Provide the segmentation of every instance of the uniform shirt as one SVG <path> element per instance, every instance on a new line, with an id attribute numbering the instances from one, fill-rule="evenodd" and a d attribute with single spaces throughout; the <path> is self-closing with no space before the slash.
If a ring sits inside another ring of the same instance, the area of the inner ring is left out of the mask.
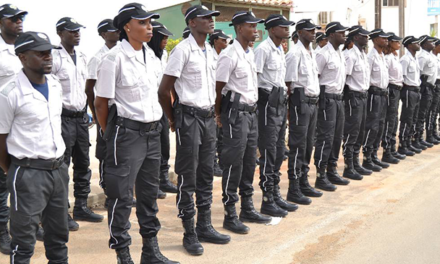
<path id="1" fill-rule="evenodd" d="M 154 55 L 153 57 L 155 74 L 157 79 L 158 86 L 158 88 L 160 84 L 163 76 L 163 74 L 166 68 L 168 55 L 166 50 L 163 50 L 163 53 L 161 59 L 160 59 L 155 55 L 153 50 L 147 45 L 145 45 L 145 48 Z"/>
<path id="2" fill-rule="evenodd" d="M 86 105 L 87 99 L 85 91 L 85 84 L 87 73 L 87 60 L 85 55 L 81 51 L 76 51 L 76 66 L 71 56 L 60 43 L 61 49 L 52 49 L 53 63 L 52 73 L 60 80 L 63 91 L 63 108 L 74 111 L 83 111 Z"/>
<path id="3" fill-rule="evenodd" d="M 385 56 L 386 61 L 388 65 L 389 73 L 389 83 L 394 85 L 403 86 L 403 81 L 402 66 L 399 61 L 399 56 L 391 53 Z"/>
<path id="4" fill-rule="evenodd" d="M 420 68 L 418 63 L 415 57 L 411 54 L 409 50 L 406 50 L 406 51 L 405 55 L 401 57 L 400 62 L 402 66 L 402 72 L 404 80 L 404 84 L 410 86 L 414 86 L 419 87 L 421 83 L 420 76 Z"/>
<path id="5" fill-rule="evenodd" d="M 388 89 L 389 79 L 388 66 L 383 53 L 379 54 L 377 50 L 374 48 L 372 48 L 368 55 L 368 63 L 369 61 L 371 75 L 370 80 L 370 85 L 373 86 L 383 89 Z"/>
<path id="6" fill-rule="evenodd" d="M 154 68 L 154 55 L 145 48 L 145 60 L 139 59 L 130 43 L 124 39 L 119 45 L 111 49 L 102 59 L 101 65 L 98 70 L 98 77 L 96 85 L 96 95 L 105 98 L 109 98 L 109 105 L 116 104 L 118 116 L 145 123 L 157 121 L 162 117 L 162 109 L 158 101 L 158 89 L 157 80 Z"/>
<path id="7" fill-rule="evenodd" d="M 86 79 L 95 80 L 97 80 L 97 77 L 98 67 L 100 63 L 102 58 L 110 49 L 105 45 L 90 59 L 90 60 L 87 66 L 87 75 Z"/>
<path id="8" fill-rule="evenodd" d="M 228 91 L 232 91 L 231 100 L 235 97 L 235 93 L 241 94 L 240 103 L 252 105 L 256 103 L 258 99 L 258 88 L 256 67 L 255 63 L 253 50 L 250 47 L 246 52 L 238 40 L 234 40 L 233 44 L 229 46 L 224 50 L 220 54 L 217 66 L 216 81 L 227 83 L 222 90 L 222 95 L 226 95 Z"/>
<path id="9" fill-rule="evenodd" d="M 418 62 L 420 67 L 421 75 L 425 75 L 429 76 L 427 82 L 434 85 L 437 78 L 437 60 L 436 56 L 431 53 L 421 49 L 417 56 Z"/>
<path id="10" fill-rule="evenodd" d="M 177 77 L 175 84 L 174 83 L 175 90 L 181 104 L 194 107 L 205 109 L 211 108 L 215 103 L 215 74 L 216 66 L 214 56 L 215 51 L 213 49 L 206 41 L 205 44 L 205 52 L 198 45 L 191 33 L 188 38 L 180 42 L 172 51 L 169 57 L 168 63 L 164 73 L 166 75 Z"/>
<path id="11" fill-rule="evenodd" d="M 318 44 L 315 49 L 315 51 L 316 53 L 320 51 L 322 49 Z M 300 42 L 299 40 L 298 42 Z"/>
<path id="12" fill-rule="evenodd" d="M 361 51 L 355 44 L 354 47 L 347 52 L 346 63 L 346 72 L 347 76 L 346 83 L 349 87 L 350 90 L 358 92 L 364 92 L 368 90 L 370 85 L 370 67 L 368 61 L 367 55 L 364 50 Z"/>
<path id="13" fill-rule="evenodd" d="M 219 57 L 219 53 L 218 55 L 216 51 L 215 48 L 213 53 L 214 55 L 214 60 L 217 65 L 217 63 Z"/>
<path id="14" fill-rule="evenodd" d="M 436 55 L 437 63 L 437 80 L 439 80 L 440 78 L 440 56 Z"/>
<path id="15" fill-rule="evenodd" d="M 61 133 L 62 89 L 58 81 L 52 75 L 46 75 L 47 82 L 49 89 L 49 101 L 37 90 L 32 85 L 24 73 L 20 71 L 17 76 L 10 82 L 0 88 L 0 134 L 9 134 L 7 138 L 7 146 L 9 154 L 19 159 L 27 158 L 34 159 L 53 159 L 61 157 L 64 153 L 65 149 L 65 145 Z"/>
<path id="16" fill-rule="evenodd" d="M 349 55 L 350 51 L 351 50 L 353 49 L 355 45 L 354 45 L 352 49 L 347 49 L 346 49 L 342 51 L 345 58 L 346 60 Z"/>
<path id="17" fill-rule="evenodd" d="M 19 59 L 15 54 L 14 44 L 11 45 L 6 43 L 0 35 L 0 87 L 7 83 L 15 78 L 18 72 L 22 69 L 22 65 Z"/>
<path id="18" fill-rule="evenodd" d="M 339 49 L 336 51 L 330 42 L 320 50 L 316 55 L 316 59 L 318 67 L 318 70 L 320 85 L 325 85 L 325 92 L 333 94 L 341 94 L 344 88 L 346 75 L 345 70 L 345 59 L 343 55 Z"/>
<path id="19" fill-rule="evenodd" d="M 293 93 L 293 89 L 300 87 L 305 89 L 304 92 L 306 96 L 315 97 L 319 95 L 320 91 L 318 73 L 318 68 L 316 60 L 316 54 L 311 48 L 309 53 L 300 40 L 296 45 L 286 54 L 287 70 L 285 82 L 291 82 L 290 92 Z"/>
<path id="20" fill-rule="evenodd" d="M 287 88 L 285 84 L 286 66 L 286 61 L 284 53 L 282 46 L 276 47 L 274 43 L 270 37 L 269 37 L 260 44 L 254 51 L 258 82 L 258 87 L 271 91 L 274 86 L 279 87 L 283 87 L 286 95 L 287 92 Z"/>

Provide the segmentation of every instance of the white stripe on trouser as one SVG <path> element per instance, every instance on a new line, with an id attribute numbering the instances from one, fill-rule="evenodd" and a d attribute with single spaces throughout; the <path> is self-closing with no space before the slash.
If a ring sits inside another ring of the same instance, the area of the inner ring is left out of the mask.
<path id="1" fill-rule="evenodd" d="M 318 163 L 318 168 L 320 168 L 320 165 L 322 160 L 324 147 L 325 147 L 325 141 L 323 141 L 323 145 L 321 151 L 320 159 Z"/>
<path id="2" fill-rule="evenodd" d="M 387 137 L 388 133 L 389 122 L 387 122 L 385 133 L 385 149 L 387 149 L 388 145 Z"/>
<path id="3" fill-rule="evenodd" d="M 365 143 L 363 147 L 365 148 L 368 141 L 369 135 L 371 130 L 372 129 L 368 130 L 366 138 Z"/>
<path id="4" fill-rule="evenodd" d="M 327 121 L 327 118 L 325 108 L 323 111 L 324 116 L 324 120 Z"/>
<path id="5" fill-rule="evenodd" d="M 265 183 L 266 183 L 268 179 L 267 178 L 266 172 L 267 158 L 267 149 L 265 149 L 264 151 L 265 157 L 265 159 L 263 169 L 263 174 L 265 178 L 265 181 L 263 183 L 263 187 L 265 190 L 266 192 Z"/>
<path id="6" fill-rule="evenodd" d="M 297 106 L 295 106 L 296 122 L 296 125 L 298 125 L 298 119 Z"/>
<path id="7" fill-rule="evenodd" d="M 370 106 L 370 113 L 372 111 L 373 101 L 374 95 L 371 95 Z"/>
<path id="8" fill-rule="evenodd" d="M 294 166 L 294 174 L 296 180 L 298 177 L 297 173 L 296 175 L 296 170 L 297 158 L 299 149 L 298 147 L 295 155 Z"/>
<path id="9" fill-rule="evenodd" d="M 350 111 L 350 116 L 352 116 L 352 109 L 351 102 L 352 101 L 348 100 L 349 104 L 349 111 L 350 109 L 349 113 Z"/>
<path id="10" fill-rule="evenodd" d="M 115 203 L 113 207 L 112 212 L 111 220 L 109 226 L 109 230 L 111 238 L 113 238 L 114 239 L 116 243 L 114 244 L 110 244 L 110 248 L 112 248 L 113 245 L 117 245 L 119 243 L 117 239 L 113 236 L 112 229 L 112 225 L 114 218 L 115 209 L 117 205 L 118 201 L 118 197 L 115 201 Z"/>
<path id="11" fill-rule="evenodd" d="M 13 182 L 13 186 L 15 202 L 15 211 L 18 211 L 18 199 L 16 187 L 16 180 L 18 173 L 20 169 L 20 166 L 18 166 L 15 172 Z"/>
<path id="12" fill-rule="evenodd" d="M 117 143 L 116 145 L 119 129 L 121 127 L 117 126 L 116 127 L 116 133 L 114 141 L 114 155 L 115 165 L 118 165 L 117 158 L 117 146 L 116 148 Z"/>
<path id="13" fill-rule="evenodd" d="M 102 189 L 103 187 L 102 185 L 103 181 L 104 165 L 104 160 L 101 161 L 101 166 L 100 179 L 99 184 Z"/>
<path id="14" fill-rule="evenodd" d="M 176 205 L 177 209 L 179 210 L 179 205 L 181 200 L 182 194 L 181 188 L 182 188 L 184 181 L 183 175 L 179 175 L 181 176 L 181 183 L 179 187 L 179 197 L 178 201 Z M 177 216 L 182 217 L 184 216 L 183 211 L 182 209 L 181 211 L 179 211 L 179 215 Z"/>
<path id="15" fill-rule="evenodd" d="M 229 124 L 230 132 L 230 138 L 232 139 L 233 138 L 232 133 L 232 126 L 233 125 Z"/>
<path id="16" fill-rule="evenodd" d="M 12 252 L 11 261 L 12 264 L 15 264 L 15 257 L 16 253 L 18 250 L 18 246 L 17 244 L 15 248 Z"/>
<path id="17" fill-rule="evenodd" d="M 231 174 L 232 166 L 233 165 L 230 165 L 229 170 L 228 176 L 225 188 L 225 191 L 224 191 L 227 197 L 227 199 L 224 204 L 225 205 L 226 205 L 230 198 L 228 194 L 228 187 Z"/>
<path id="18" fill-rule="evenodd" d="M 410 91 L 405 92 L 407 93 L 406 100 L 406 107 L 408 107 L 408 102 L 409 98 L 408 100 L 409 92 Z"/>
<path id="19" fill-rule="evenodd" d="M 265 126 L 267 126 L 267 113 L 268 101 L 265 107 Z"/>
<path id="20" fill-rule="evenodd" d="M 343 155 L 345 155 L 346 151 L 346 147 L 349 140 L 350 134 L 348 134 L 347 138 L 344 144 L 343 143 L 344 148 L 343 151 Z"/>
<path id="21" fill-rule="evenodd" d="M 179 145 L 181 145 L 180 133 L 180 129 L 178 127 L 177 132 L 177 133 Z"/>
<path id="22" fill-rule="evenodd" d="M 404 128 L 402 134 L 402 139 L 405 139 L 405 133 L 407 124 L 405 122 Z"/>

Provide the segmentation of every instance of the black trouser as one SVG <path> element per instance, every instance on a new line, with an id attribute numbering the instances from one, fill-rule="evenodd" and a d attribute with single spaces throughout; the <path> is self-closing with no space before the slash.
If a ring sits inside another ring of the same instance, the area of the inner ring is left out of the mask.
<path id="1" fill-rule="evenodd" d="M 223 136 L 223 148 L 222 153 L 223 175 L 222 181 L 223 201 L 224 205 L 234 205 L 238 200 L 237 189 L 240 188 L 239 196 L 246 197 L 253 195 L 253 186 L 252 186 L 256 164 L 256 154 L 258 138 L 258 118 L 256 112 L 250 112 L 238 111 L 234 124 L 230 124 L 227 113 L 223 113 L 221 117 Z"/>
<path id="2" fill-rule="evenodd" d="M 301 176 L 301 172 L 306 173 L 309 171 L 309 166 L 315 140 L 315 136 L 318 114 L 318 108 L 316 102 L 305 103 L 301 106 L 294 105 L 292 95 L 289 99 L 289 138 L 288 142 L 289 146 L 288 175 L 289 180 L 296 179 Z M 284 147 L 280 151 L 284 151 Z"/>
<path id="3" fill-rule="evenodd" d="M 44 244 L 48 263 L 68 263 L 68 252 L 67 245 L 69 234 L 67 219 L 68 205 L 67 206 L 68 192 L 68 184 L 69 178 L 67 165 L 63 164 L 58 169 L 50 170 L 35 169 L 27 167 L 23 167 L 12 163 L 8 172 L 7 186 L 11 194 L 10 226 L 10 230 L 12 238 L 11 247 L 12 251 L 10 259 L 13 264 L 28 264 L 33 254 L 36 241 L 36 233 L 41 222 L 45 232 L 44 237 Z"/>
<path id="4" fill-rule="evenodd" d="M 95 156 L 99 161 L 99 172 L 100 178 L 99 183 L 100 187 L 104 190 L 105 193 L 106 188 L 104 178 L 104 168 L 106 152 L 106 143 L 104 139 L 102 138 L 103 134 L 100 126 L 99 123 L 96 123 L 97 129 L 97 135 L 96 139 L 97 139 L 96 149 Z"/>
<path id="5" fill-rule="evenodd" d="M 345 107 L 344 139 L 343 148 L 343 152 L 344 158 L 349 159 L 353 159 L 353 155 L 355 154 L 359 155 L 361 146 L 363 142 L 365 134 L 365 126 L 367 110 L 367 92 L 357 92 L 349 90 L 348 89 L 344 97 Z"/>
<path id="6" fill-rule="evenodd" d="M 318 109 L 317 136 L 317 140 L 315 146 L 315 152 L 314 156 L 315 164 L 318 168 L 324 168 L 328 165 L 336 167 L 339 156 L 339 153 L 341 146 L 343 134 L 345 117 L 344 108 L 344 103 L 341 98 L 330 98 L 326 93 L 325 104 L 325 109 Z M 329 94 L 337 97 L 342 95 Z"/>
<path id="7" fill-rule="evenodd" d="M 404 86 L 401 92 L 402 109 L 400 117 L 399 136 L 399 145 L 403 147 L 408 147 L 407 143 L 408 143 L 412 136 L 412 130 L 415 113 L 416 108 L 419 102 L 420 95 L 418 87 L 412 87 Z"/>
<path id="8" fill-rule="evenodd" d="M 1 168 L 0 169 L 0 225 L 6 225 L 9 219 L 9 215 L 8 198 L 9 193 L 7 187 L 6 180 L 7 182 L 7 176 Z"/>
<path id="9" fill-rule="evenodd" d="M 387 106 L 385 122 L 385 126 L 382 138 L 382 146 L 385 150 L 390 151 L 392 146 L 395 145 L 396 139 L 395 140 L 396 135 L 396 131 L 398 124 L 396 121 L 397 120 L 399 103 L 401 95 L 400 96 L 401 91 L 401 87 L 390 84 L 388 90 L 389 92 Z"/>
<path id="10" fill-rule="evenodd" d="M 432 136 L 432 134 L 437 128 L 437 120 L 438 109 L 440 102 L 440 83 L 438 83 L 432 93 L 433 97 L 432 98 L 432 102 L 428 113 L 426 117 L 426 129 L 428 133 Z"/>
<path id="11" fill-rule="evenodd" d="M 217 134 L 216 143 L 216 153 L 215 160 L 217 160 L 219 164 L 221 169 L 223 169 L 221 161 L 221 154 L 223 147 L 223 137 L 222 130 L 220 127 L 216 126 L 216 136 Z"/>
<path id="12" fill-rule="evenodd" d="M 69 117 L 62 115 L 62 136 L 66 146 L 66 149 L 64 155 L 64 160 L 68 167 L 72 158 L 73 166 L 74 196 L 76 198 L 87 198 L 90 192 L 90 181 L 92 173 L 89 167 L 90 165 L 89 151 L 90 145 L 89 139 L 88 116 L 86 113 L 80 117 Z"/>
<path id="13" fill-rule="evenodd" d="M 196 193 L 196 205 L 198 209 L 209 209 L 212 203 L 213 175 L 216 135 L 216 124 L 213 116 L 207 117 L 203 117 L 197 114 L 192 114 L 184 112 L 181 127 L 176 130 L 176 143 L 177 147 L 175 166 L 175 171 L 178 176 L 178 192 L 176 197 L 176 201 L 178 210 L 178 217 L 184 220 L 193 218 L 196 213 L 194 203 L 193 194 Z"/>
<path id="14" fill-rule="evenodd" d="M 168 173 L 169 167 L 170 167 L 168 163 L 169 162 L 170 154 L 170 140 L 169 136 L 170 130 L 168 119 L 164 113 L 160 121 L 162 125 L 161 138 L 161 162 L 160 169 L 161 173 Z"/>
<path id="15" fill-rule="evenodd" d="M 137 201 L 136 206 L 136 213 L 140 228 L 140 233 L 143 238 L 147 238 L 156 236 L 161 227 L 157 215 L 158 209 L 156 201 L 159 188 L 159 171 L 161 155 L 160 142 L 160 133 L 161 127 L 160 122 L 155 129 L 148 131 L 144 129 L 136 130 L 125 127 L 120 124 L 115 126 L 107 142 L 107 150 L 104 169 L 105 170 L 106 192 L 109 199 L 108 212 L 108 221 L 110 233 L 109 247 L 113 249 L 119 249 L 127 247 L 131 244 L 131 238 L 128 232 L 131 226 L 129 219 L 131 213 L 133 201 L 133 191 L 135 187 Z"/>
<path id="16" fill-rule="evenodd" d="M 368 92 L 367 107 L 367 114 L 365 128 L 365 137 L 363 145 L 363 151 L 367 156 L 371 155 L 373 151 L 377 151 L 379 147 L 383 133 L 386 116 L 388 98 L 387 100 L 388 92 L 386 89 L 382 89 L 375 87 L 370 87 Z"/>
<path id="17" fill-rule="evenodd" d="M 287 117 L 286 113 L 287 109 L 285 104 L 282 104 L 277 112 L 277 106 L 271 106 L 268 100 L 267 96 L 260 96 L 258 102 L 258 127 L 259 131 L 258 146 L 260 153 L 260 188 L 264 191 L 272 192 L 275 184 L 276 185 L 280 183 L 279 173 L 283 160 L 285 152 L 285 141 L 286 121 Z"/>
<path id="18" fill-rule="evenodd" d="M 414 137 L 420 139 L 422 138 L 424 131 L 427 114 L 431 106 L 432 101 L 433 97 L 433 93 L 432 88 L 422 85 L 420 89 L 420 102 L 417 106 L 415 111 L 417 114 L 415 117 L 415 124 Z"/>

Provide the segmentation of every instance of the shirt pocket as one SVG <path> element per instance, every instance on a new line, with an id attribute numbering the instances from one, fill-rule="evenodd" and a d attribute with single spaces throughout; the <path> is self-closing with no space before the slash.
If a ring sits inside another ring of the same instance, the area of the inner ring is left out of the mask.
<path id="1" fill-rule="evenodd" d="M 234 75 L 237 81 L 237 84 L 240 86 L 235 88 L 242 89 L 247 89 L 248 83 L 248 75 L 249 73 L 245 70 L 247 69 L 241 68 L 237 68 L 234 73 Z"/>
<path id="2" fill-rule="evenodd" d="M 331 70 L 335 70 L 336 68 L 336 64 L 334 63 L 329 63 L 327 66 L 328 69 Z"/>
<path id="3" fill-rule="evenodd" d="M 379 72 L 380 71 L 380 67 L 373 67 L 373 71 L 375 72 Z"/>
<path id="4" fill-rule="evenodd" d="M 134 68 L 125 66 L 127 67 L 121 67 L 121 88 L 130 88 L 138 85 L 139 81 L 139 75 L 138 77 Z"/>
<path id="5" fill-rule="evenodd" d="M 363 71 L 362 70 L 362 66 L 361 65 L 358 65 L 354 66 L 354 71 L 359 72 Z"/>
<path id="6" fill-rule="evenodd" d="M 192 87 L 194 87 L 196 91 L 196 89 L 200 89 L 202 84 L 202 76 L 201 69 L 200 65 L 194 64 L 189 64 L 187 68 L 188 76 L 187 75 L 188 80 L 194 85 L 189 86 Z"/>

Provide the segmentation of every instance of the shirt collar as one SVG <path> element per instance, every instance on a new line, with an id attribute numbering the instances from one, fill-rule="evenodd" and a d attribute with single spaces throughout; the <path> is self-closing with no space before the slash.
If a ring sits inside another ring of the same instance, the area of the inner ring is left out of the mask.
<path id="1" fill-rule="evenodd" d="M 23 95 L 34 94 L 36 91 L 31 83 L 25 74 L 24 75 L 23 69 L 21 69 L 17 76 L 18 78 L 19 87 L 18 87 Z M 51 78 L 46 77 L 47 85 L 48 83 L 49 92 L 50 92 L 52 84 L 54 86 L 57 84 L 52 83 L 48 80 Z"/>
<path id="2" fill-rule="evenodd" d="M 277 51 L 280 51 L 279 46 L 278 48 L 270 37 L 268 37 L 267 40 L 269 44 L 269 46 L 273 49 Z"/>
<path id="3" fill-rule="evenodd" d="M 121 43 L 121 46 L 125 54 L 131 59 L 134 57 L 135 57 L 135 51 L 133 47 L 131 45 L 127 40 L 123 39 Z"/>
<path id="4" fill-rule="evenodd" d="M 302 43 L 299 39 L 297 44 L 296 44 L 302 53 L 307 54 L 311 56 L 313 56 L 312 53 L 313 55 L 314 51 L 310 49 L 310 53 L 308 52 L 303 43 Z"/>
<path id="5" fill-rule="evenodd" d="M 338 53 L 339 49 L 337 50 L 335 50 L 335 49 L 331 43 L 329 41 L 327 44 L 329 51 L 329 52 L 334 53 Z"/>
<path id="6" fill-rule="evenodd" d="M 233 47 L 236 49 L 238 56 L 242 58 L 243 59 L 247 58 L 246 57 L 246 52 L 243 48 L 239 41 L 236 38 L 233 43 Z M 250 49 L 249 47 L 248 50 Z"/>
<path id="7" fill-rule="evenodd" d="M 4 41 L 3 37 L 0 36 L 0 51 L 9 50 L 10 53 L 15 55 L 15 51 L 14 46 L 13 44 L 8 44 Z"/>
<path id="8" fill-rule="evenodd" d="M 412 55 L 410 51 L 406 48 L 405 47 L 406 52 L 404 53 L 409 55 L 408 56 L 411 60 L 415 60 L 416 58 L 416 57 Z M 417 55 L 417 51 L 416 54 L 414 55 Z"/>

